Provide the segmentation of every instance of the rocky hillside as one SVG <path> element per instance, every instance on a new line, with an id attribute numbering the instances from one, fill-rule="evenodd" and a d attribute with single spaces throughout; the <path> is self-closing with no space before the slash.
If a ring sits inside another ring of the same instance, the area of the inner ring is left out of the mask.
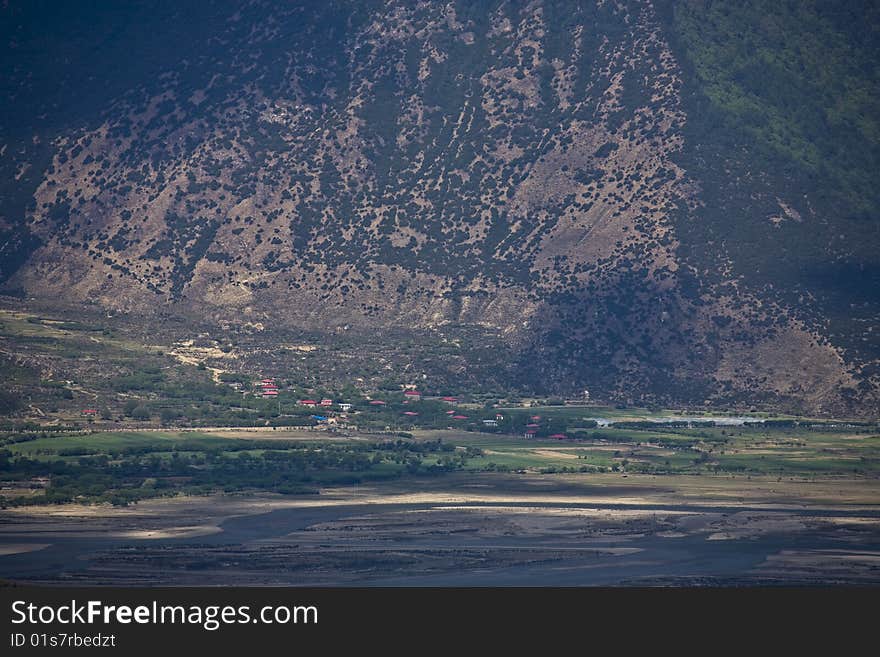
<path id="1" fill-rule="evenodd" d="M 389 2 L 232 2 L 69 5 L 11 1 L 0 8 L 8 118 L 0 128 L 0 273 L 6 293 L 73 310 L 86 304 L 141 318 L 163 313 L 224 326 L 324 330 L 393 327 L 423 332 L 470 326 L 500 342 L 511 386 L 560 394 L 585 387 L 612 400 L 767 404 L 814 412 L 872 413 L 877 404 L 880 266 L 876 191 L 868 171 L 877 165 L 876 13 L 828 14 L 802 3 L 724 7 L 708 2 Z"/>

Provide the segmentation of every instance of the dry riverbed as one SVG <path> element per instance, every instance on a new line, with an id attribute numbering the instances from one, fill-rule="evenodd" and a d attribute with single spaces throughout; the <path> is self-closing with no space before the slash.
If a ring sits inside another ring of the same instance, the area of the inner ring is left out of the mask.
<path id="1" fill-rule="evenodd" d="M 130 507 L 86 506 L 21 507 L 0 512 L 0 577 L 35 583 L 137 584 L 385 585 L 580 585 L 601 584 L 880 583 L 880 482 L 865 479 L 809 481 L 714 476 L 520 475 L 490 474 L 452 475 L 413 481 L 329 489 L 313 496 L 244 495 L 174 498 L 144 501 Z"/>

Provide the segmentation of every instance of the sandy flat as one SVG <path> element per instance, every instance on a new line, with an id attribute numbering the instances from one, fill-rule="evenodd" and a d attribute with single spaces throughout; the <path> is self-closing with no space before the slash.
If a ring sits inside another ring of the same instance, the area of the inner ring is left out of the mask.
<path id="1" fill-rule="evenodd" d="M 179 538 L 191 538 L 205 536 L 221 532 L 223 530 L 217 525 L 199 525 L 195 526 L 187 526 L 173 527 L 165 529 L 133 530 L 111 533 L 115 537 L 141 540 Z"/>
<path id="2" fill-rule="evenodd" d="M 520 476 L 512 480 L 519 486 L 515 489 L 490 485 L 498 478 L 469 474 L 448 482 L 424 482 L 424 489 L 415 491 L 394 485 L 365 485 L 322 489 L 320 496 L 301 496 L 287 497 L 270 494 L 239 496 L 180 497 L 145 500 L 128 507 L 73 504 L 17 507 L 1 512 L 12 516 L 73 517 L 136 517 L 160 514 L 171 517 L 181 514 L 204 513 L 203 519 L 268 511 L 278 508 L 334 506 L 356 503 L 413 504 L 525 503 L 544 504 L 614 504 L 623 506 L 653 504 L 735 506 L 744 504 L 759 505 L 767 509 L 801 508 L 817 504 L 829 509 L 844 508 L 848 510 L 875 509 L 880 498 L 880 482 L 870 480 L 778 481 L 774 478 L 716 477 L 664 477 L 632 474 L 625 478 L 618 474 L 558 475 L 551 478 L 539 476 Z"/>
<path id="3" fill-rule="evenodd" d="M 537 449 L 535 450 L 530 450 L 536 455 L 554 458 L 572 459 L 577 460 L 579 455 L 561 450 L 549 449 Z"/>

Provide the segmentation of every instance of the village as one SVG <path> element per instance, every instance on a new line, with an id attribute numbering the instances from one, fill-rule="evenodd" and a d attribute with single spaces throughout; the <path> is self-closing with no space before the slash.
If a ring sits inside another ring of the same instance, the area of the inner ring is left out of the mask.
<path id="1" fill-rule="evenodd" d="M 240 427 L 275 430 L 292 429 L 334 433 L 361 432 L 404 435 L 417 430 L 442 430 L 486 433 L 530 440 L 586 440 L 600 437 L 596 429 L 703 428 L 718 426 L 762 425 L 769 420 L 765 413 L 730 410 L 696 410 L 664 411 L 605 405 L 592 399 L 585 389 L 578 398 L 556 399 L 489 398 L 469 393 L 454 394 L 428 393 L 411 384 L 403 384 L 396 390 L 387 389 L 367 391 L 350 386 L 343 392 L 333 392 L 324 388 L 304 388 L 278 376 L 238 377 L 202 389 L 199 400 L 127 398 L 121 415 L 96 406 L 82 408 L 75 417 L 67 415 L 67 427 L 91 430 L 162 429 L 196 430 L 205 428 Z M 794 420 L 775 419 L 771 422 L 792 424 Z"/>
<path id="2" fill-rule="evenodd" d="M 387 422 L 384 428 L 388 430 L 423 427 L 492 432 L 509 432 L 518 429 L 517 433 L 525 438 L 546 437 L 562 440 L 570 437 L 562 432 L 548 433 L 539 414 L 522 418 L 520 413 L 511 418 L 482 404 L 466 401 L 462 395 L 428 395 L 413 386 L 407 386 L 397 394 L 385 394 L 380 398 L 369 395 L 360 396 L 355 400 L 324 397 L 319 399 L 297 398 L 291 400 L 298 410 L 310 411 L 308 416 L 316 428 L 333 428 L 357 430 L 363 422 L 373 425 L 378 418 Z M 277 400 L 280 408 L 285 391 L 278 379 L 267 377 L 253 382 L 250 390 L 236 381 L 230 385 L 240 393 L 268 400 Z M 278 417 L 302 417 L 302 412 L 282 414 Z M 585 400 L 589 400 L 589 393 L 585 391 Z"/>

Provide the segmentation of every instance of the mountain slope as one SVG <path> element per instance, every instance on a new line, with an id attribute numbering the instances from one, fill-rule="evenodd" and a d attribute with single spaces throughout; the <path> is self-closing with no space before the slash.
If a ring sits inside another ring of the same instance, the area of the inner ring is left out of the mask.
<path id="1" fill-rule="evenodd" d="M 731 29 L 709 4 L 534 2 L 438 3 L 302 3 L 281 9 L 273 3 L 207 3 L 196 8 L 161 2 L 124 11 L 106 6 L 58 19 L 49 52 L 37 49 L 47 35 L 35 26 L 40 6 L 8 6 L 7 57 L 17 65 L 7 84 L 16 102 L 2 166 L 11 173 L 2 207 L 5 289 L 69 304 L 87 303 L 139 316 L 161 311 L 237 326 L 259 324 L 320 329 L 395 326 L 419 331 L 470 324 L 505 340 L 511 386 L 562 393 L 585 387 L 617 400 L 765 403 L 813 411 L 866 412 L 877 392 L 876 352 L 850 328 L 829 324 L 828 301 L 845 298 L 832 281 L 843 266 L 870 273 L 877 242 L 872 199 L 860 177 L 866 163 L 838 157 L 835 172 L 854 186 L 843 191 L 855 215 L 835 213 L 832 203 L 802 197 L 815 187 L 804 124 L 777 135 L 787 116 L 750 131 L 723 92 L 743 76 L 724 78 L 724 59 L 707 52 L 695 24 Z M 839 244 L 803 244 L 818 223 L 829 236 L 843 225 L 862 227 Z M 752 162 L 767 134 L 792 148 Z M 877 317 L 876 291 L 866 288 L 859 315 L 867 324 Z M 77 28 L 88 28 L 95 50 L 86 49 Z M 781 173 L 773 168 L 774 156 L 795 162 Z M 821 268 L 799 277 L 803 261 Z M 758 108 L 772 107 L 756 90 Z M 48 90 L 60 78 L 64 93 Z M 87 98 L 75 99 L 81 81 Z"/>

